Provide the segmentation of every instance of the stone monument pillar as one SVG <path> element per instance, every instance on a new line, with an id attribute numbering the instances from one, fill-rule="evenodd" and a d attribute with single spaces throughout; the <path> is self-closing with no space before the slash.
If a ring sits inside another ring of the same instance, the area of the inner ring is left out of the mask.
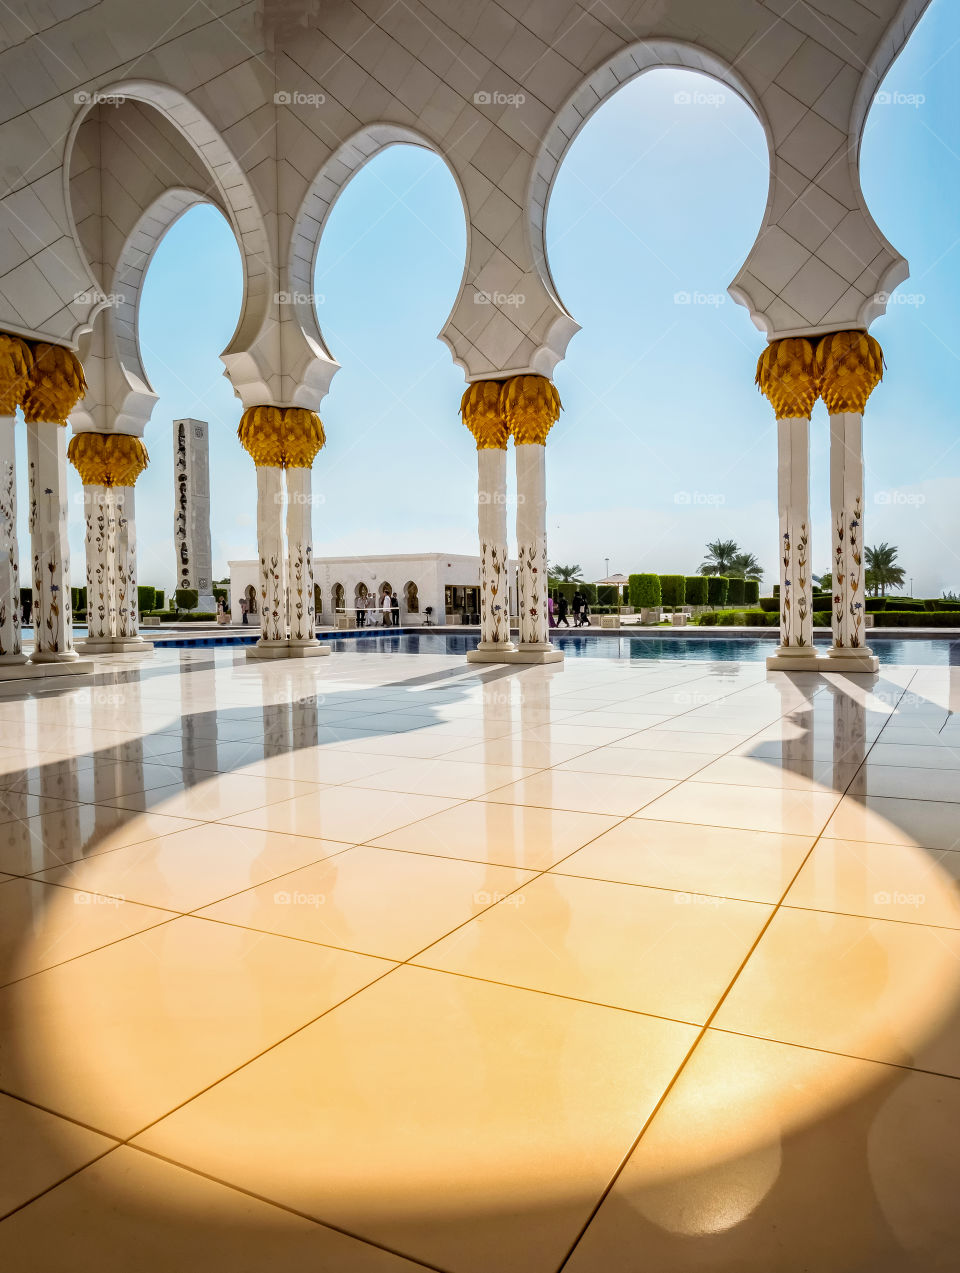
<path id="1" fill-rule="evenodd" d="M 216 604 L 212 589 L 212 558 L 210 528 L 209 457 L 209 426 L 207 422 L 189 418 L 173 421 L 175 501 L 174 533 L 177 588 L 193 588 L 199 593 L 198 610 L 216 611 Z"/>

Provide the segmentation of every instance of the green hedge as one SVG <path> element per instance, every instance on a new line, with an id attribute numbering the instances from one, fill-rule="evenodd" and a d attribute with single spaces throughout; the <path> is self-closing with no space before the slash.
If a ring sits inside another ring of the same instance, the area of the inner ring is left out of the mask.
<path id="1" fill-rule="evenodd" d="M 759 598 L 759 607 L 767 613 L 779 615 L 779 598 L 774 596 L 769 597 L 763 597 Z"/>
<path id="2" fill-rule="evenodd" d="M 744 605 L 745 601 L 745 580 L 741 578 L 730 578 L 728 582 L 727 605 L 737 607 Z"/>
<path id="3" fill-rule="evenodd" d="M 164 609 L 165 605 L 165 595 L 164 590 L 156 589 L 155 607 L 159 610 Z"/>
<path id="4" fill-rule="evenodd" d="M 927 607 L 925 601 L 921 600 L 898 598 L 887 598 L 887 602 L 885 610 L 889 611 L 906 612 L 923 612 Z M 934 611 L 940 607 L 933 607 Z"/>
<path id="5" fill-rule="evenodd" d="M 597 591 L 597 585 L 590 583 L 558 583 L 550 590 L 556 601 L 561 594 L 566 596 L 568 603 L 572 603 L 574 595 L 578 590 L 592 608 L 598 602 Z"/>
<path id="6" fill-rule="evenodd" d="M 960 627 L 960 615 L 955 611 L 918 612 L 912 611 L 893 611 L 889 610 L 876 614 L 875 627 Z"/>
<path id="7" fill-rule="evenodd" d="M 199 600 L 199 594 L 196 589 L 184 588 L 178 588 L 175 592 L 176 605 L 178 610 L 189 611 L 195 610 Z"/>
<path id="8" fill-rule="evenodd" d="M 701 626 L 713 626 L 717 624 L 718 616 L 716 612 L 707 610 L 699 616 L 698 623 Z"/>
<path id="9" fill-rule="evenodd" d="M 744 580 L 744 601 L 746 605 L 755 606 L 759 605 L 759 581 L 755 580 Z"/>
<path id="10" fill-rule="evenodd" d="M 79 587 L 71 587 L 70 591 L 71 595 L 71 607 L 73 612 L 85 612 L 87 608 L 87 590 L 84 585 Z"/>
<path id="11" fill-rule="evenodd" d="M 218 618 L 215 612 L 209 612 L 193 611 L 189 613 L 180 615 L 178 619 L 175 615 L 174 617 L 175 621 L 184 622 L 205 622 L 214 621 Z"/>
<path id="12" fill-rule="evenodd" d="M 866 613 L 877 613 L 885 609 L 887 601 L 886 597 L 867 597 L 865 603 L 865 607 Z"/>
<path id="13" fill-rule="evenodd" d="M 137 589 L 138 607 L 138 611 L 142 614 L 157 609 L 156 592 L 155 587 L 144 585 L 138 585 Z"/>
<path id="14" fill-rule="evenodd" d="M 661 590 L 662 604 L 666 607 L 678 608 L 685 603 L 685 577 L 680 575 L 660 575 L 659 579 Z"/>
<path id="15" fill-rule="evenodd" d="M 618 608 L 622 602 L 622 597 L 620 589 L 615 585 L 596 585 L 597 599 L 597 605 L 606 607 Z"/>
<path id="16" fill-rule="evenodd" d="M 814 611 L 813 616 L 813 622 L 814 626 L 826 627 L 830 627 L 832 623 L 832 611 Z"/>
<path id="17" fill-rule="evenodd" d="M 716 608 L 722 608 L 727 602 L 729 579 L 721 575 L 709 576 L 707 580 L 708 590 L 708 604 Z"/>
<path id="18" fill-rule="evenodd" d="M 628 588 L 629 604 L 636 609 L 660 607 L 662 601 L 660 577 L 654 573 L 630 574 Z"/>
<path id="19" fill-rule="evenodd" d="M 707 577 L 700 575 L 685 577 L 685 586 L 684 593 L 686 605 L 705 606 L 708 602 L 708 590 Z"/>
<path id="20" fill-rule="evenodd" d="M 924 609 L 930 612 L 937 612 L 960 611 L 960 601 L 954 601 L 941 598 L 924 600 Z"/>

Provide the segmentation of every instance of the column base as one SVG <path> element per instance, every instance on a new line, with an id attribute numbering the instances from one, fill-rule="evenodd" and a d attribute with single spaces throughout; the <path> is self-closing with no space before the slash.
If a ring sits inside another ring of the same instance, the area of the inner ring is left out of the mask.
<path id="1" fill-rule="evenodd" d="M 517 649 L 513 642 L 485 642 L 481 641 L 476 649 L 467 652 L 466 657 L 467 662 L 476 663 L 494 663 L 508 661 L 509 656 L 515 653 Z"/>
<path id="2" fill-rule="evenodd" d="M 67 664 L 75 662 L 80 658 L 75 648 L 67 651 L 46 651 L 34 652 L 30 657 L 30 662 L 35 665 L 40 664 Z"/>
<path id="3" fill-rule="evenodd" d="M 24 653 L 12 653 L 0 655 L 0 668 L 20 666 L 28 662 L 28 656 Z"/>
<path id="4" fill-rule="evenodd" d="M 288 640 L 270 640 L 262 639 L 255 645 L 247 648 L 245 652 L 248 659 L 267 659 L 302 658 L 331 655 L 331 647 L 327 644 L 317 642 L 295 643 Z"/>
<path id="5" fill-rule="evenodd" d="M 11 664 L 0 661 L 0 681 L 21 680 L 62 675 L 69 676 L 79 676 L 94 673 L 95 667 L 93 660 L 78 660 L 70 662 L 47 662 L 35 664 L 30 661 L 20 664 Z"/>
<path id="6" fill-rule="evenodd" d="M 77 648 L 81 652 L 91 654 L 103 654 L 133 652 L 152 652 L 154 648 L 153 642 L 149 642 L 140 637 L 112 638 L 107 637 L 101 638 L 88 637 L 78 643 Z"/>
<path id="7" fill-rule="evenodd" d="M 522 664 L 544 664 L 561 663 L 564 659 L 563 651 L 549 642 L 541 643 L 528 643 L 520 642 L 516 649 L 504 658 L 506 662 Z"/>
<path id="8" fill-rule="evenodd" d="M 819 671 L 819 661 L 815 647 L 811 646 L 779 646 L 774 654 L 765 659 L 767 670 L 774 671 L 807 671 L 815 673 Z"/>
<path id="9" fill-rule="evenodd" d="M 868 647 L 839 647 L 831 646 L 827 652 L 826 657 L 819 657 L 818 662 L 821 671 L 836 671 L 873 674 L 879 672 L 879 660 Z"/>

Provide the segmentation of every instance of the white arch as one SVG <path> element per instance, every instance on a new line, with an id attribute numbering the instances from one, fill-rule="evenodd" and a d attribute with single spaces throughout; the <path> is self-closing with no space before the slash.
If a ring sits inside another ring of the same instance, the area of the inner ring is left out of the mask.
<path id="1" fill-rule="evenodd" d="M 244 274 L 243 297 L 238 324 L 224 353 L 225 357 L 251 343 L 262 326 L 276 285 L 276 274 L 262 215 L 250 184 L 238 161 L 211 121 L 179 90 L 155 81 L 132 79 L 108 83 L 90 91 L 73 121 L 66 143 L 63 170 L 65 208 L 72 236 L 98 298 L 92 300 L 85 320 L 80 324 L 73 337 L 91 331 L 95 315 L 109 303 L 97 283 L 82 246 L 74 218 L 70 190 L 71 157 L 79 128 L 88 114 L 106 98 L 134 100 L 156 109 L 187 141 L 208 172 L 217 197 L 209 199 L 224 211 L 238 241 Z"/>
<path id="2" fill-rule="evenodd" d="M 526 204 L 528 230 L 533 258 L 545 287 L 563 314 L 569 314 L 560 297 L 551 273 L 546 245 L 546 224 L 550 200 L 558 172 L 571 145 L 587 122 L 605 102 L 624 86 L 648 71 L 661 68 L 693 71 L 721 82 L 751 107 L 763 129 L 772 159 L 774 134 L 759 100 L 742 78 L 718 56 L 694 45 L 678 41 L 653 39 L 642 41 L 606 60 L 585 78 L 555 116 L 538 150 L 532 171 Z M 772 206 L 774 187 L 771 161 L 771 179 L 762 224 L 766 221 Z"/>
<path id="3" fill-rule="evenodd" d="M 444 325 L 448 323 L 464 290 L 470 246 L 470 222 L 465 195 L 458 176 L 447 157 L 430 138 L 407 126 L 384 122 L 366 125 L 345 141 L 324 163 L 311 184 L 299 208 L 291 234 L 285 291 L 289 297 L 288 303 L 306 338 L 317 345 L 331 365 L 330 379 L 340 367 L 322 337 L 313 298 L 313 283 L 320 244 L 333 207 L 353 177 L 376 156 L 392 146 L 407 144 L 428 150 L 443 161 L 456 184 L 464 214 L 467 240 L 462 274 L 457 294 Z"/>

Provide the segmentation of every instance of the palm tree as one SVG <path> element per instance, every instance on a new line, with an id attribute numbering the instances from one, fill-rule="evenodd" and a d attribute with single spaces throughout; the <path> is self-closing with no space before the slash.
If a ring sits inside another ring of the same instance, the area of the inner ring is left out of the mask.
<path id="1" fill-rule="evenodd" d="M 550 577 L 560 582 L 567 583 L 573 583 L 582 581 L 582 569 L 580 565 L 575 564 L 573 565 L 554 565 L 549 568 L 549 572 Z"/>
<path id="2" fill-rule="evenodd" d="M 732 540 L 717 540 L 706 544 L 707 558 L 699 567 L 699 573 L 705 575 L 728 575 L 730 566 L 739 550 L 737 543 Z"/>
<path id="3" fill-rule="evenodd" d="M 865 548 L 864 555 L 866 570 L 866 586 L 876 594 L 885 595 L 888 587 L 902 587 L 905 576 L 905 569 L 895 563 L 899 550 L 883 541 L 879 546 Z"/>
<path id="4" fill-rule="evenodd" d="M 727 572 L 729 576 L 753 580 L 759 580 L 763 575 L 763 570 L 753 553 L 745 552 L 737 552 L 731 561 Z"/>

